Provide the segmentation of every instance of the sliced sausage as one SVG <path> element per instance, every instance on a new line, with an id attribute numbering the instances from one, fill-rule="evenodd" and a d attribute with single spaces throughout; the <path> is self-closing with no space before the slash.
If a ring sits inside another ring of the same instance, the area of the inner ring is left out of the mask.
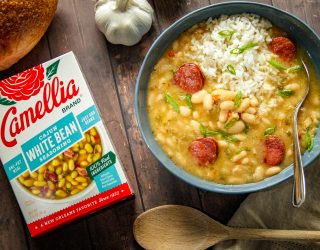
<path id="1" fill-rule="evenodd" d="M 214 139 L 210 138 L 200 138 L 193 141 L 188 148 L 190 153 L 192 154 L 194 158 L 196 158 L 199 164 L 202 165 L 207 165 L 215 162 L 218 156 L 218 145 L 216 141 Z"/>
<path id="2" fill-rule="evenodd" d="M 281 58 L 286 61 L 290 61 L 291 60 L 295 57 L 296 53 L 296 48 L 293 42 L 289 39 L 285 37 L 274 37 L 269 45 L 269 48 L 273 53 L 277 55 Z"/>
<path id="3" fill-rule="evenodd" d="M 265 140 L 264 142 L 265 152 L 264 162 L 267 164 L 271 166 L 275 166 L 281 164 L 284 159 L 285 153 L 285 145 L 282 139 L 276 136 L 268 136 Z"/>
<path id="4" fill-rule="evenodd" d="M 181 88 L 185 91 L 189 93 L 194 93 L 201 90 L 203 88 L 204 84 L 204 77 L 199 67 L 194 63 L 185 63 L 179 68 L 174 77 L 174 82 Z"/>

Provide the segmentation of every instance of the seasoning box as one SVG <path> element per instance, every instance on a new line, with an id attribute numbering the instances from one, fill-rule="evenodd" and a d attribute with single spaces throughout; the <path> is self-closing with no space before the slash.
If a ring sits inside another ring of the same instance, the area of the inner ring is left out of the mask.
<path id="1" fill-rule="evenodd" d="M 66 223 L 133 195 L 108 133 L 101 119 L 99 112 L 74 54 L 70 52 L 66 54 L 1 81 L 0 82 L 0 115 L 1 119 L 0 136 L 0 157 L 27 224 L 30 232 L 33 237 L 50 231 Z"/>

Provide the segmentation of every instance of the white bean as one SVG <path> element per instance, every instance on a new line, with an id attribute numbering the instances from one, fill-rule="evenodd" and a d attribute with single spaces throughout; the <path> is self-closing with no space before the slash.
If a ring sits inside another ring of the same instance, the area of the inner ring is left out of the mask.
<path id="1" fill-rule="evenodd" d="M 204 98 L 207 94 L 207 91 L 203 89 L 204 90 L 201 90 L 193 94 L 191 98 L 191 102 L 196 104 L 201 103 L 203 102 Z"/>
<path id="2" fill-rule="evenodd" d="M 232 127 L 228 129 L 228 132 L 232 134 L 237 134 L 243 131 L 245 127 L 245 123 L 244 125 L 243 121 L 240 120 L 236 122 Z"/>
<path id="3" fill-rule="evenodd" d="M 310 126 L 311 126 L 312 122 L 312 119 L 309 117 L 305 119 L 304 122 L 304 127 L 307 128 Z"/>
<path id="4" fill-rule="evenodd" d="M 253 178 L 257 181 L 259 181 L 263 179 L 264 177 L 264 170 L 262 166 L 258 166 L 255 170 L 254 175 L 253 173 Z"/>
<path id="5" fill-rule="evenodd" d="M 208 124 L 211 129 L 214 129 L 214 125 L 212 121 L 211 122 L 210 120 Z"/>
<path id="6" fill-rule="evenodd" d="M 228 142 L 227 142 L 223 140 L 219 140 L 218 143 L 219 147 L 227 147 L 228 146 Z"/>
<path id="7" fill-rule="evenodd" d="M 203 106 L 205 110 L 211 110 L 213 105 L 213 102 L 211 94 L 208 94 L 204 97 L 203 102 Z"/>
<path id="8" fill-rule="evenodd" d="M 223 110 L 234 110 L 234 102 L 232 101 L 223 101 L 220 105 L 220 109 Z"/>
<path id="9" fill-rule="evenodd" d="M 192 120 L 191 119 L 190 124 L 194 130 L 194 131 L 198 132 L 200 127 L 200 123 L 194 120 Z"/>
<path id="10" fill-rule="evenodd" d="M 259 104 L 259 103 L 256 97 L 253 96 L 250 100 L 250 105 L 254 107 L 258 106 Z"/>
<path id="11" fill-rule="evenodd" d="M 185 106 L 181 106 L 179 107 L 180 113 L 181 115 L 185 117 L 189 116 L 191 113 L 191 111 L 189 107 Z"/>
<path id="12" fill-rule="evenodd" d="M 198 111 L 194 111 L 193 114 L 193 118 L 195 119 L 199 118 L 199 114 Z"/>
<path id="13" fill-rule="evenodd" d="M 266 170 L 265 173 L 267 176 L 271 176 L 276 174 L 280 172 L 281 170 L 281 168 L 276 166 L 272 167 L 271 167 Z"/>
<path id="14" fill-rule="evenodd" d="M 249 162 L 249 158 L 247 157 L 245 158 L 243 158 L 241 162 L 241 164 L 248 164 Z"/>
<path id="15" fill-rule="evenodd" d="M 252 114 L 246 113 L 242 113 L 241 118 L 243 121 L 249 124 L 255 124 L 256 122 L 256 116 Z"/>
<path id="16" fill-rule="evenodd" d="M 248 171 L 249 170 L 248 166 L 242 165 L 236 165 L 232 170 L 232 174 L 235 175 L 240 175 Z"/>
<path id="17" fill-rule="evenodd" d="M 158 94 L 157 98 L 156 96 L 156 101 L 164 100 L 163 99 L 163 95 L 162 94 Z"/>
<path id="18" fill-rule="evenodd" d="M 163 134 L 159 133 L 156 135 L 156 140 L 162 142 L 164 142 L 165 138 Z"/>
<path id="19" fill-rule="evenodd" d="M 223 101 L 229 100 L 231 100 L 229 101 L 234 100 L 235 96 L 236 96 L 236 92 L 227 90 L 219 89 L 212 91 L 213 95 L 215 95 L 219 96 L 219 99 Z"/>
<path id="20" fill-rule="evenodd" d="M 233 136 L 235 137 L 241 141 L 245 141 L 243 140 L 247 139 L 247 136 L 242 134 L 237 134 Z"/>
<path id="21" fill-rule="evenodd" d="M 234 155 L 231 159 L 232 162 L 236 162 L 247 156 L 247 152 L 244 150 L 242 151 L 236 155 Z"/>
<path id="22" fill-rule="evenodd" d="M 300 85 L 296 83 L 291 83 L 293 84 L 289 84 L 285 86 L 285 89 L 296 90 L 298 90 L 300 87 Z"/>
<path id="23" fill-rule="evenodd" d="M 226 122 L 228 117 L 228 111 L 226 110 L 221 110 L 219 114 L 219 121 L 222 122 Z"/>
<path id="24" fill-rule="evenodd" d="M 250 107 L 244 111 L 246 112 L 244 113 L 255 114 L 256 113 L 256 109 L 254 107 Z"/>
<path id="25" fill-rule="evenodd" d="M 236 110 L 236 111 L 240 113 L 247 109 L 250 105 L 250 99 L 248 98 L 244 98 L 246 99 L 243 99 L 240 105 Z"/>
<path id="26" fill-rule="evenodd" d="M 224 123 L 223 123 L 219 121 L 217 123 L 217 127 L 222 130 L 224 130 Z"/>
<path id="27" fill-rule="evenodd" d="M 271 121 L 270 120 L 266 118 L 262 118 L 262 120 L 264 123 L 269 125 L 270 123 L 271 125 Z"/>

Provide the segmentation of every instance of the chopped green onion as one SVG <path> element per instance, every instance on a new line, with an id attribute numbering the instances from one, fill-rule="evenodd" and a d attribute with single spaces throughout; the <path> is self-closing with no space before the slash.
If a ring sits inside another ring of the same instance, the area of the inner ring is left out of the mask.
<path id="1" fill-rule="evenodd" d="M 245 147 L 241 148 L 234 153 L 234 155 L 236 155 L 243 151 L 250 151 L 248 147 Z"/>
<path id="2" fill-rule="evenodd" d="M 236 137 L 232 135 L 224 135 L 222 136 L 226 141 L 235 142 L 239 142 L 240 140 Z"/>
<path id="3" fill-rule="evenodd" d="M 236 71 L 234 67 L 232 65 L 228 65 L 227 68 L 227 69 L 229 72 L 230 73 L 234 75 L 236 75 Z"/>
<path id="4" fill-rule="evenodd" d="M 276 130 L 276 126 L 272 126 L 274 127 L 267 128 L 264 132 L 264 136 L 266 136 L 274 134 Z"/>
<path id="5" fill-rule="evenodd" d="M 193 109 L 193 105 L 191 101 L 191 95 L 189 94 L 188 93 L 185 97 L 186 103 L 187 101 L 187 105 L 192 111 Z"/>
<path id="6" fill-rule="evenodd" d="M 226 132 L 218 130 L 209 130 L 202 124 L 200 124 L 200 133 L 205 137 L 215 135 L 221 135 L 223 139 L 227 140 L 225 141 L 235 142 L 239 142 L 240 140 L 236 137 Z"/>
<path id="7" fill-rule="evenodd" d="M 179 110 L 179 106 L 173 98 L 168 94 L 164 94 L 164 97 L 167 102 L 168 103 L 172 106 L 174 110 L 178 113 L 180 112 Z"/>
<path id="8" fill-rule="evenodd" d="M 310 128 L 307 128 L 304 138 L 306 146 L 306 149 L 310 152 L 312 149 L 314 145 L 314 138 L 311 137 L 310 132 Z"/>
<path id="9" fill-rule="evenodd" d="M 281 96 L 282 97 L 289 97 L 293 95 L 294 93 L 294 91 L 289 89 L 281 89 L 283 90 L 278 90 L 277 95 Z"/>
<path id="10" fill-rule="evenodd" d="M 231 54 L 240 54 L 244 52 L 244 51 L 252 48 L 258 46 L 258 43 L 251 43 L 253 42 L 249 43 L 248 44 L 241 47 L 240 48 L 236 48 L 230 51 Z"/>
<path id="11" fill-rule="evenodd" d="M 242 101 L 242 92 L 240 91 L 238 91 L 234 99 L 234 107 L 237 108 L 239 107 Z"/>
<path id="12" fill-rule="evenodd" d="M 274 60 L 271 60 L 267 62 L 269 63 L 269 64 L 274 67 L 278 69 L 279 70 L 286 70 L 287 68 L 285 66 L 278 62 Z"/>
<path id="13" fill-rule="evenodd" d="M 230 128 L 238 121 L 238 117 L 233 117 L 230 119 L 229 120 L 224 126 L 225 129 L 229 129 Z"/>
<path id="14" fill-rule="evenodd" d="M 200 124 L 200 133 L 205 137 L 207 137 L 207 128 L 202 124 Z"/>
<path id="15" fill-rule="evenodd" d="M 293 66 L 287 69 L 287 72 L 290 73 L 294 73 L 301 70 L 303 67 L 300 65 L 296 65 L 294 66 Z"/>
<path id="16" fill-rule="evenodd" d="M 230 40 L 235 32 L 236 31 L 230 30 L 220 30 L 222 31 L 218 32 L 219 35 L 228 39 L 229 40 Z"/>

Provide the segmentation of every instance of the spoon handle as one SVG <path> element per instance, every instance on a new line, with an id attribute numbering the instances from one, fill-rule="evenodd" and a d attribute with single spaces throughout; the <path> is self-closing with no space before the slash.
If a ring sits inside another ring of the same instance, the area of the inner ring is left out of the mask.
<path id="1" fill-rule="evenodd" d="M 281 230 L 259 229 L 252 229 L 232 228 L 229 235 L 228 239 L 244 239 L 267 240 L 303 240 L 316 241 L 320 241 L 320 231 L 316 231 L 294 230 Z"/>
<path id="2" fill-rule="evenodd" d="M 299 109 L 296 109 L 294 113 L 293 120 L 293 134 L 294 138 L 293 142 L 294 146 L 293 145 L 294 165 L 294 175 L 293 192 L 293 196 L 292 203 L 294 207 L 300 207 L 305 200 L 306 194 L 306 190 L 305 179 L 302 161 L 300 146 L 298 132 L 297 118 Z"/>

